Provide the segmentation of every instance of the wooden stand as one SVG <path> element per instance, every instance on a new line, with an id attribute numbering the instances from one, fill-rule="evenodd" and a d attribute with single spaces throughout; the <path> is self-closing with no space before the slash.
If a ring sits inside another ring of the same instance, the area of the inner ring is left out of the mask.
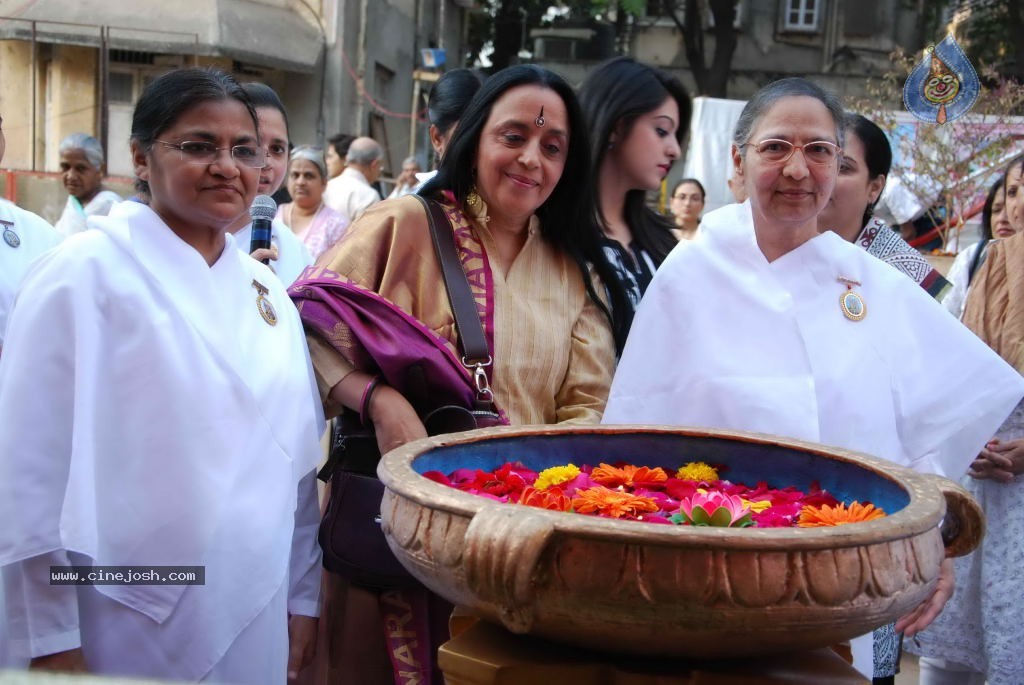
<path id="1" fill-rule="evenodd" d="M 527 636 L 515 635 L 499 627 L 480 621 L 458 634 L 440 648 L 438 659 L 447 685 L 819 685 L 864 685 L 868 682 L 838 655 L 827 649 L 787 655 L 741 660 L 698 662 L 615 655 L 570 647 Z"/>

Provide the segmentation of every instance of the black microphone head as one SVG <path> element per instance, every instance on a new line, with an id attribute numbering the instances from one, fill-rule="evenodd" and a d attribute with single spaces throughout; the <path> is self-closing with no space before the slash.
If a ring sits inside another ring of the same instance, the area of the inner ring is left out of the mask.
<path id="1" fill-rule="evenodd" d="M 272 220 L 276 214 L 277 208 L 276 202 L 269 195 L 257 195 L 254 200 L 250 208 L 250 215 L 253 220 L 260 219 Z"/>

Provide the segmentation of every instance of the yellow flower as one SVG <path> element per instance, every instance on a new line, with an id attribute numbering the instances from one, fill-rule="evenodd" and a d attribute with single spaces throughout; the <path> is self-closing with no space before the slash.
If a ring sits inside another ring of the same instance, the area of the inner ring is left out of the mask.
<path id="1" fill-rule="evenodd" d="M 677 471 L 676 476 L 678 479 L 704 482 L 715 482 L 719 480 L 719 476 L 717 470 L 704 462 L 690 462 Z"/>
<path id="2" fill-rule="evenodd" d="M 750 501 L 742 497 L 741 500 L 745 506 L 755 513 L 760 513 L 766 510 L 772 506 L 771 502 L 767 500 L 757 501 Z"/>
<path id="3" fill-rule="evenodd" d="M 536 490 L 543 490 L 554 485 L 559 485 L 574 479 L 580 474 L 580 469 L 571 463 L 564 466 L 559 466 L 551 467 L 540 472 L 533 486 Z"/>
<path id="4" fill-rule="evenodd" d="M 887 516 L 884 511 L 869 503 L 863 505 L 855 500 L 848 508 L 846 504 L 841 503 L 833 507 L 826 504 L 820 506 L 806 505 L 802 508 L 797 525 L 799 527 L 828 527 L 878 519 Z"/>

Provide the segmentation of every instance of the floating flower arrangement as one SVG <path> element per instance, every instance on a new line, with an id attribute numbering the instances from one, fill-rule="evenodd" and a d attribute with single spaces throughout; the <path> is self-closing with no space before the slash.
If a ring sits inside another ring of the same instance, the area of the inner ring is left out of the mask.
<path id="1" fill-rule="evenodd" d="M 558 511 L 667 524 L 726 527 L 826 527 L 873 520 L 886 516 L 885 512 L 870 503 L 842 503 L 814 482 L 805 493 L 794 487 L 770 488 L 765 481 L 751 486 L 722 479 L 719 474 L 724 470 L 701 462 L 688 463 L 672 474 L 660 467 L 600 464 L 595 467 L 570 464 L 548 468 L 538 473 L 517 462 L 506 462 L 493 471 L 460 468 L 448 474 L 433 470 L 422 474 L 427 478 L 462 491 L 499 501 Z"/>

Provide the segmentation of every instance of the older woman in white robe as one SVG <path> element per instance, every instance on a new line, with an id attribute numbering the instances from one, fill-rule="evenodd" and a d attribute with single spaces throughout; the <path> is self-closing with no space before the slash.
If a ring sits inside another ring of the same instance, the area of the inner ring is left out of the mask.
<path id="1" fill-rule="evenodd" d="M 734 167 L 750 198 L 745 204 L 727 206 L 704 217 L 702 236 L 677 248 L 663 264 L 641 304 L 616 374 L 604 419 L 605 423 L 657 423 L 751 430 L 809 440 L 868 453 L 925 472 L 958 479 L 1024 393 L 1021 377 L 947 313 L 913 281 L 831 232 L 817 233 L 817 215 L 833 192 L 840 154 L 842 109 L 834 97 L 803 79 L 786 79 L 767 86 L 751 99 L 737 125 L 732 152 Z M 854 640 L 855 666 L 864 674 L 885 680 L 894 674 L 898 642 L 890 631 L 875 640 Z M 951 594 L 951 566 L 947 564 L 934 596 L 895 626 L 910 636 L 932 621 Z M 957 358 L 956 370 L 944 362 Z"/>

